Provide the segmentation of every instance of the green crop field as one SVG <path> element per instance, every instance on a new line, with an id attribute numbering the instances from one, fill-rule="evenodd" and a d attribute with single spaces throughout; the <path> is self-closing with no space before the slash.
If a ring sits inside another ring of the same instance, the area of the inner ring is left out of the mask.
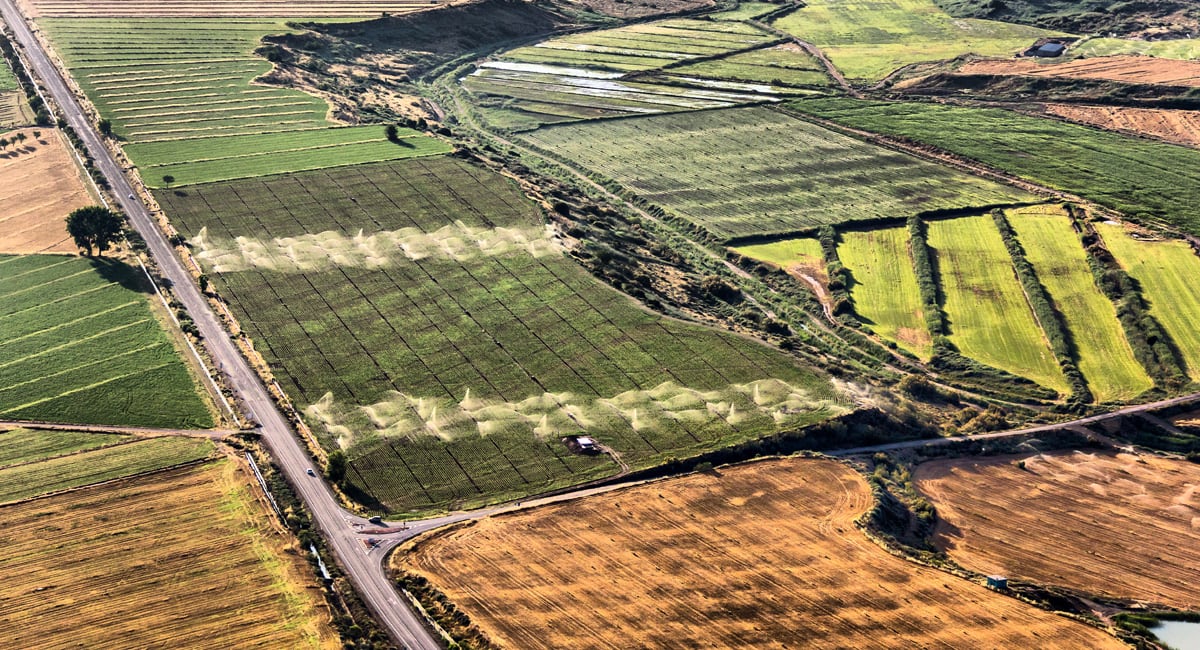
<path id="1" fill-rule="evenodd" d="M 48 19 L 40 21 L 78 83 L 102 115 L 112 121 L 114 133 L 127 142 L 127 152 L 150 187 L 162 186 L 163 175 L 174 176 L 178 185 L 443 153 L 449 148 L 443 143 L 412 132 L 405 133 L 400 145 L 383 139 L 382 127 L 333 128 L 327 117 L 330 108 L 323 99 L 294 89 L 257 84 L 253 80 L 271 70 L 271 63 L 253 54 L 265 35 L 293 32 L 282 19 Z"/>
<path id="2" fill-rule="evenodd" d="M 1079 367 L 1097 401 L 1128 400 L 1151 388 L 1154 384 L 1136 358 L 1117 319 L 1115 307 L 1095 284 L 1082 244 L 1062 208 L 1056 205 L 1010 211 L 1008 216 L 1030 263 L 1063 318 L 1078 351 Z"/>
<path id="3" fill-rule="evenodd" d="M 1024 192 L 856 140 L 767 108 L 743 108 L 548 127 L 521 136 L 531 143 L 629 187 L 643 198 L 724 238 L 788 233 L 825 224 L 899 217 L 935 210 L 1007 204 L 1034 200 Z"/>
<path id="4" fill-rule="evenodd" d="M 20 89 L 15 76 L 10 66 L 8 64 L 6 59 L 0 63 L 0 92 L 15 91 Z"/>
<path id="5" fill-rule="evenodd" d="M 559 438 L 588 431 L 637 468 L 818 420 L 845 409 L 830 384 L 776 350 L 742 338 L 653 315 L 598 281 L 567 257 L 548 236 L 536 207 L 505 179 L 455 159 L 442 156 L 267 179 L 197 186 L 182 193 L 160 192 L 160 201 L 191 240 L 194 250 L 289 393 L 301 405 L 324 444 L 347 449 L 353 486 L 389 509 L 403 511 L 455 506 L 520 495 L 612 474 L 618 469 L 607 457 L 572 456 Z"/>
<path id="6" fill-rule="evenodd" d="M 1091 38 L 1072 48 L 1069 53 L 1082 57 L 1091 57 L 1133 54 L 1163 58 L 1187 60 L 1200 59 L 1200 40 L 1188 39 L 1157 40 L 1153 41 L 1111 38 Z"/>
<path id="7" fill-rule="evenodd" d="M 802 8 L 777 20 L 777 27 L 821 48 L 847 78 L 861 80 L 878 80 L 900 67 L 915 63 L 945 60 L 969 53 L 990 56 L 1012 55 L 1028 47 L 1037 39 L 1055 34 L 1038 28 L 986 20 L 953 18 L 930 0 L 807 0 Z"/>
<path id="8" fill-rule="evenodd" d="M 673 75 L 720 80 L 728 80 L 785 86 L 827 87 L 832 82 L 821 64 L 810 55 L 795 45 L 786 44 L 680 66 L 670 70 Z"/>
<path id="9" fill-rule="evenodd" d="M 820 244 L 818 240 L 811 238 L 794 238 L 762 244 L 757 244 L 735 247 L 731 249 L 744 256 L 774 264 L 785 269 L 797 264 L 808 267 L 823 268 L 825 264 Z"/>
<path id="10" fill-rule="evenodd" d="M 908 249 L 908 232 L 906 228 L 899 227 L 865 231 L 852 230 L 841 233 L 838 255 L 844 266 L 850 270 L 853 280 L 851 291 L 855 312 L 878 334 L 927 361 L 932 356 L 932 343 L 924 318 L 920 293 Z"/>
<path id="11" fill-rule="evenodd" d="M 1162 219 L 1200 235 L 1200 200 L 1195 189 L 1200 187 L 1200 150 L 1122 135 L 1053 120 L 1030 117 L 998 109 L 961 108 L 935 104 L 863 102 L 837 99 L 794 102 L 795 108 L 858 128 L 913 138 L 1058 189 L 1069 191 L 1126 213 Z"/>
<path id="12" fill-rule="evenodd" d="M 1065 394 L 1070 389 L 1024 295 L 1003 240 L 990 217 L 982 216 L 934 221 L 928 224 L 928 243 L 933 249 L 949 327 L 949 339 L 964 355 L 1019 376 L 1025 377 Z"/>
<path id="13" fill-rule="evenodd" d="M 779 4 L 763 2 L 740 2 L 735 9 L 709 14 L 709 17 L 716 20 L 737 21 L 753 19 L 781 8 Z"/>
<path id="14" fill-rule="evenodd" d="M 0 432 L 0 468 L 26 463 L 129 441 L 131 436 L 117 434 L 89 433 L 74 431 L 16 429 Z"/>
<path id="15" fill-rule="evenodd" d="M 0 345 L 0 419 L 39 420 L 80 423 L 205 428 L 214 422 L 185 364 L 150 309 L 139 272 L 122 263 L 61 256 L 0 256 Z"/>
<path id="16" fill-rule="evenodd" d="M 1098 229 L 1107 247 L 1117 260 L 1142 287 L 1143 294 L 1151 306 L 1150 312 L 1162 325 L 1186 363 L 1189 376 L 1195 380 L 1200 381 L 1200 316 L 1200 260 L 1188 243 L 1181 241 L 1138 241 L 1129 236 L 1120 225 L 1098 223 Z"/>
<path id="17" fill-rule="evenodd" d="M 0 468 L 0 504 L 51 492 L 88 485 L 121 477 L 146 472 L 205 458 L 215 449 L 213 443 L 206 439 L 178 437 L 163 437 L 136 440 L 49 458 L 39 461 Z"/>

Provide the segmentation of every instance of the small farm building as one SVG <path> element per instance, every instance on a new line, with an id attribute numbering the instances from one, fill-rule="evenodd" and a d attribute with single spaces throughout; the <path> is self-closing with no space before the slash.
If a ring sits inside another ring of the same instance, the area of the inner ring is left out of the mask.
<path id="1" fill-rule="evenodd" d="M 1033 55 L 1039 57 L 1059 57 L 1065 52 L 1066 46 L 1060 43 L 1051 42 L 1041 45 L 1034 50 Z"/>
<path id="2" fill-rule="evenodd" d="M 1007 589 L 1007 579 L 1005 576 L 997 575 L 991 575 L 987 577 L 987 586 L 994 589 L 1001 590 Z"/>

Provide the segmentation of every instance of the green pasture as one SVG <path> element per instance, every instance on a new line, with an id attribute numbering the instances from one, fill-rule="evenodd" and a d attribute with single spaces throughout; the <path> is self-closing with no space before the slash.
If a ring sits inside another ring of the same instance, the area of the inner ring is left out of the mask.
<path id="1" fill-rule="evenodd" d="M 508 180 L 453 158 L 425 158 L 194 187 L 181 192 L 159 192 L 160 203 L 191 239 L 193 250 L 325 445 L 348 450 L 351 484 L 364 500 L 394 511 L 421 511 L 510 498 L 613 474 L 618 467 L 607 458 L 571 455 L 560 438 L 585 431 L 621 453 L 625 461 L 638 468 L 821 420 L 846 408 L 828 382 L 777 350 L 739 337 L 655 315 L 595 279 L 549 241 L 538 209 Z"/>
<path id="2" fill-rule="evenodd" d="M 924 318 L 920 293 L 908 248 L 908 231 L 904 226 L 863 231 L 851 229 L 840 234 L 838 256 L 844 266 L 850 270 L 853 279 L 850 289 L 856 314 L 877 334 L 925 360 L 932 356 L 932 342 Z"/>
<path id="3" fill-rule="evenodd" d="M 90 433 L 76 431 L 38 430 L 20 428 L 0 432 L 0 468 L 42 460 L 53 457 L 70 454 L 129 441 L 131 436 L 118 434 Z"/>
<path id="4" fill-rule="evenodd" d="M 671 72 L 679 75 L 760 83 L 796 86 L 828 86 L 831 82 L 820 63 L 811 56 L 793 45 L 783 45 L 736 54 L 724 58 L 708 60 L 673 68 Z"/>
<path id="5" fill-rule="evenodd" d="M 1070 389 L 1024 294 L 1001 236 L 990 217 L 981 216 L 933 221 L 928 224 L 928 242 L 933 251 L 943 295 L 950 340 L 964 355 L 1066 394 Z"/>
<path id="6" fill-rule="evenodd" d="M 781 5 L 764 2 L 740 2 L 735 9 L 709 14 L 712 19 L 724 21 L 741 21 L 755 18 L 779 9 Z"/>
<path id="7" fill-rule="evenodd" d="M 744 256 L 773 264 L 786 269 L 796 264 L 823 268 L 825 264 L 821 247 L 819 241 L 813 238 L 793 238 L 761 244 L 755 244 L 733 247 L 732 250 Z"/>
<path id="8" fill-rule="evenodd" d="M 205 458 L 215 449 L 213 443 L 205 438 L 162 437 L 135 440 L 24 464 L 0 468 L 0 503 L 12 502 L 41 494 L 89 485 L 117 478 L 155 470 Z"/>
<path id="9" fill-rule="evenodd" d="M 1039 206 L 1009 212 L 1008 216 L 1029 261 L 1057 309 L 1061 313 L 1078 353 L 1078 366 L 1095 398 L 1099 402 L 1131 399 L 1152 387 L 1153 382 L 1136 359 L 1117 318 L 1115 307 L 1096 286 L 1081 241 L 1060 206 Z"/>
<path id="10" fill-rule="evenodd" d="M 1057 34 L 1043 29 L 994 21 L 952 17 L 930 0 L 808 0 L 802 8 L 778 19 L 775 26 L 821 48 L 834 64 L 847 78 L 863 81 L 879 80 L 898 68 L 911 64 L 944 60 L 970 53 L 987 56 L 1012 55 L 1030 46 L 1038 39 Z"/>
<path id="11" fill-rule="evenodd" d="M 842 135 L 785 114 L 765 108 L 742 108 L 547 127 L 520 136 L 529 142 L 628 187 L 639 196 L 725 239 L 756 235 L 785 234 L 825 224 L 902 217 L 927 211 L 1006 204 L 1033 200 L 1027 193 Z"/>
<path id="12" fill-rule="evenodd" d="M 1131 238 L 1119 224 L 1103 223 L 1096 225 L 1107 247 L 1121 265 L 1141 286 L 1143 295 L 1150 304 L 1150 314 L 1162 324 L 1186 364 L 1189 377 L 1200 382 L 1200 304 L 1200 260 L 1187 242 L 1177 240 L 1165 241 L 1147 241 Z"/>
<path id="13" fill-rule="evenodd" d="M 1091 38 L 1071 48 L 1070 53 L 1083 57 L 1089 57 L 1123 55 L 1139 55 L 1170 59 L 1191 60 L 1200 59 L 1200 39 L 1178 39 L 1149 41 L 1145 40 L 1110 38 Z"/>
<path id="14" fill-rule="evenodd" d="M 0 343 L 0 419 L 35 420 L 88 424 L 134 425 L 181 428 L 206 428 L 214 422 L 177 350 L 150 309 L 139 272 L 120 262 L 91 260 L 62 256 L 0 256 L 0 329 L 5 333 Z"/>
<path id="15" fill-rule="evenodd" d="M 1191 148 L 1122 135 L 1060 121 L 1025 116 L 1003 110 L 956 107 L 937 104 L 867 102 L 838 99 L 817 99 L 793 102 L 795 108 L 854 127 L 916 139 L 1057 189 L 1068 191 L 1131 215 L 1160 219 L 1200 234 L 1200 151 Z"/>

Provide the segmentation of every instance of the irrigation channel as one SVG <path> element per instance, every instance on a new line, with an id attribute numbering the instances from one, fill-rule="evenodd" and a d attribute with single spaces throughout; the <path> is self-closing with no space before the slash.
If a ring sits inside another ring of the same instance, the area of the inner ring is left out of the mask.
<path id="1" fill-rule="evenodd" d="M 162 275 L 171 281 L 176 297 L 195 321 L 211 357 L 248 414 L 258 425 L 258 429 L 277 464 L 304 503 L 361 597 L 395 641 L 408 650 L 437 650 L 443 646 L 419 615 L 408 607 L 387 576 L 384 561 L 388 551 L 405 540 L 446 525 L 510 511 L 581 498 L 633 485 L 639 481 L 612 484 L 415 521 L 374 523 L 344 510 L 324 480 L 306 473 L 315 465 L 249 363 L 243 358 L 144 204 L 138 199 L 131 184 L 96 131 L 79 102 L 11 0 L 0 0 L 0 12 L 12 31 L 35 78 L 39 79 L 60 109 L 65 120 L 77 132 L 113 190 L 117 202 L 144 240 Z M 1008 437 L 1078 427 L 1173 406 L 1200 402 L 1200 392 L 1073 421 L 975 436 L 918 440 L 830 452 L 840 456 L 951 443 L 959 440 Z"/>

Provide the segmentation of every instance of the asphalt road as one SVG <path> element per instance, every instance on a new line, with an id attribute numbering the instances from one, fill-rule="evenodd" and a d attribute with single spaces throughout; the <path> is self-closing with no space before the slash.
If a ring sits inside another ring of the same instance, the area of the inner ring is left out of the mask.
<path id="1" fill-rule="evenodd" d="M 131 224 L 145 240 L 161 274 L 171 282 L 176 299 L 182 303 L 200 331 L 210 355 L 250 416 L 259 424 L 264 443 L 303 501 L 362 598 L 395 640 L 410 650 L 436 650 L 442 647 L 415 612 L 409 608 L 387 578 L 381 563 L 384 554 L 367 546 L 353 525 L 366 522 L 344 511 L 323 480 L 305 474 L 314 463 L 298 441 L 285 417 L 279 412 L 263 384 L 238 351 L 145 206 L 136 196 L 121 166 L 113 158 L 62 77 L 11 0 L 0 0 L 0 12 L 24 50 L 29 65 L 83 142 L 110 185 L 120 208 L 127 214 Z"/>

